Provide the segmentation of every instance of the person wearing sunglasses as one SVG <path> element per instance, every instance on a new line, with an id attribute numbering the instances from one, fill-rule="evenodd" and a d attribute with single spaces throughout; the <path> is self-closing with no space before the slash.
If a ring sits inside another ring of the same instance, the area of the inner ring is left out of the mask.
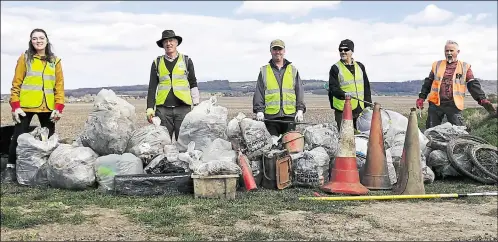
<path id="1" fill-rule="evenodd" d="M 270 47 L 270 51 L 272 58 L 269 63 L 261 67 L 256 86 L 256 89 L 253 98 L 253 112 L 256 113 L 256 120 L 265 122 L 267 129 L 271 135 L 278 136 L 295 129 L 295 122 L 303 122 L 306 109 L 304 102 L 304 91 L 302 82 L 300 78 L 298 70 L 291 62 L 284 58 L 286 50 L 284 41 L 278 39 L 271 42 Z"/>
<path id="2" fill-rule="evenodd" d="M 340 42 L 338 50 L 339 50 L 340 60 L 335 63 L 330 69 L 329 74 L 329 86 L 328 95 L 331 108 L 335 111 L 335 120 L 339 129 L 340 129 L 342 120 L 342 114 L 344 107 L 346 94 L 356 98 L 351 100 L 354 128 L 357 129 L 356 124 L 357 119 L 365 107 L 371 106 L 368 103 L 359 101 L 357 99 L 363 100 L 372 103 L 370 85 L 365 68 L 363 64 L 353 59 L 354 45 L 353 41 L 346 39 Z"/>
<path id="3" fill-rule="evenodd" d="M 416 107 L 422 110 L 424 101 L 427 97 L 429 103 L 428 116 L 426 123 L 426 129 L 431 128 L 441 124 L 445 114 L 447 119 L 451 124 L 459 126 L 465 126 L 461 112 L 464 108 L 464 100 L 467 87 L 472 97 L 482 106 L 491 113 L 497 113 L 490 101 L 486 99 L 486 96 L 480 85 L 479 80 L 474 77 L 470 64 L 457 59 L 460 52 L 458 43 L 449 39 L 445 45 L 444 51 L 446 59 L 433 62 L 431 71 L 428 77 L 424 80 L 419 97 L 416 102 Z"/>

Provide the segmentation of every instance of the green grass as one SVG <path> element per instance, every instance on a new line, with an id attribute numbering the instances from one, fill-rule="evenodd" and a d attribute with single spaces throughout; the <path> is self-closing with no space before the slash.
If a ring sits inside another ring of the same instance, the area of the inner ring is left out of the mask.
<path id="1" fill-rule="evenodd" d="M 237 200 L 199 199 L 193 199 L 192 195 L 162 196 L 146 197 L 116 196 L 102 193 L 98 190 L 78 191 L 72 191 L 56 189 L 31 188 L 15 185 L 2 185 L 1 208 L 2 214 L 1 227 L 16 229 L 24 229 L 38 225 L 60 223 L 81 224 L 92 220 L 92 215 L 86 215 L 82 212 L 87 208 L 98 207 L 119 210 L 132 221 L 145 227 L 157 234 L 187 240 L 223 239 L 227 235 L 236 240 L 255 240 L 284 239 L 288 240 L 303 239 L 300 235 L 280 224 L 280 219 L 276 217 L 262 224 L 260 216 L 269 215 L 276 215 L 284 211 L 303 211 L 315 214 L 342 214 L 354 219 L 364 217 L 350 212 L 346 208 L 357 205 L 375 203 L 379 201 L 350 201 L 339 202 L 313 201 L 299 201 L 298 196 L 311 196 L 316 189 L 291 188 L 280 191 L 262 189 L 254 192 L 237 192 Z M 459 193 L 489 191 L 496 190 L 496 186 L 485 186 L 468 180 L 464 181 L 436 181 L 432 184 L 425 185 L 426 193 Z M 242 233 L 234 233 L 232 229 L 226 229 L 243 220 L 248 224 L 259 224 L 272 231 L 254 230 L 248 230 Z M 482 198 L 448 199 L 431 199 L 435 202 L 448 201 L 460 203 L 484 203 L 490 200 Z M 214 229 L 210 232 L 196 231 L 194 222 Z M 374 191 L 372 195 L 392 194 L 390 191 Z M 419 202 L 428 200 L 411 200 L 408 202 Z M 378 225 L 375 221 L 370 221 L 374 227 Z M 393 203 L 396 201 L 380 201 L 385 203 Z"/>

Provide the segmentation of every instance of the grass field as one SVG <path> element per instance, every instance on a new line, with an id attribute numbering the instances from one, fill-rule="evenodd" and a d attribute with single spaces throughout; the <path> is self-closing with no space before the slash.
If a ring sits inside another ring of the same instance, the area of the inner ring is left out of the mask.
<path id="1" fill-rule="evenodd" d="M 311 196 L 316 189 L 291 188 L 281 191 L 262 190 L 248 193 L 238 191 L 236 200 L 230 201 L 203 199 L 194 199 L 191 195 L 144 197 L 128 197 L 103 194 L 96 190 L 81 191 L 77 192 L 57 189 L 30 188 L 13 185 L 2 185 L 1 198 L 1 240 L 212 240 L 498 240 L 497 197 L 490 197 L 444 200 L 425 200 L 366 202 L 333 202 L 299 201 L 298 196 Z M 68 104 L 64 112 L 64 117 L 56 126 L 61 138 L 74 138 L 82 129 L 93 104 Z M 468 180 L 449 180 L 426 185 L 426 193 L 458 193 L 492 191 L 498 190 L 496 186 L 484 186 Z M 306 96 L 308 110 L 305 116 L 306 121 L 320 123 L 334 121 L 326 96 Z M 386 108 L 406 114 L 414 104 L 416 97 L 373 97 Z M 251 98 L 219 98 L 219 104 L 229 108 L 229 118 L 234 117 L 239 111 L 251 116 Z M 145 125 L 145 101 L 130 101 L 136 108 L 138 126 Z M 1 105 L 1 125 L 11 124 L 10 110 L 6 104 Z M 491 137 L 496 133 L 496 128 L 482 126 L 475 131 Z M 468 121 L 474 125 L 480 114 L 475 111 L 467 111 L 466 115 L 474 118 Z M 465 107 L 477 107 L 476 103 L 469 98 Z M 372 194 L 389 194 L 389 192 L 372 192 Z"/>

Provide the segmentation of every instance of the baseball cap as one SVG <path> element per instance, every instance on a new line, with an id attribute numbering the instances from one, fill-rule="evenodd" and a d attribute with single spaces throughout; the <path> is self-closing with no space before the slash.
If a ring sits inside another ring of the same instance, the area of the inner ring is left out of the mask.
<path id="1" fill-rule="evenodd" d="M 282 40 L 278 39 L 274 40 L 271 43 L 270 48 L 277 47 L 285 48 L 285 44 Z"/>

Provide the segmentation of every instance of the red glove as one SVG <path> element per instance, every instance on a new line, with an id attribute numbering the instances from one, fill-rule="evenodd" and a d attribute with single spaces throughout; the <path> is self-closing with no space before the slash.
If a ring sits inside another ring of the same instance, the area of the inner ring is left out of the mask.
<path id="1" fill-rule="evenodd" d="M 16 101 L 18 102 L 12 102 L 10 103 L 12 110 L 13 113 L 16 109 L 20 108 L 20 101 Z"/>
<path id="2" fill-rule="evenodd" d="M 424 101 L 424 99 L 420 98 L 416 100 L 416 107 L 419 109 L 423 109 Z"/>
<path id="3" fill-rule="evenodd" d="M 61 113 L 62 113 L 63 110 L 65 106 L 66 105 L 57 103 L 55 105 L 55 110 L 58 110 L 60 114 Z"/>
<path id="4" fill-rule="evenodd" d="M 483 99 L 479 101 L 479 104 L 482 106 L 491 104 L 491 102 L 490 101 L 486 99 Z"/>

